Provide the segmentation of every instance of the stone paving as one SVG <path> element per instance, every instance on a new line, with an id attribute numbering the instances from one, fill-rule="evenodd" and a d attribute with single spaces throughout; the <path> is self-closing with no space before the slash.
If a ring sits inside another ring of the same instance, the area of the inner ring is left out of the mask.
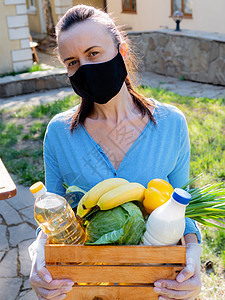
<path id="1" fill-rule="evenodd" d="M 211 99 L 218 98 L 225 98 L 225 86 L 214 85 L 210 84 L 205 84 L 197 82 L 191 81 L 181 80 L 178 78 L 156 74 L 151 72 L 145 72 L 141 77 L 140 79 L 139 79 L 142 84 L 150 85 L 152 87 L 158 87 L 178 94 L 183 96 L 202 97 L 213 98 Z"/>
<path id="2" fill-rule="evenodd" d="M 37 105 L 44 104 L 48 102 L 52 102 L 56 100 L 61 99 L 69 95 L 75 94 L 71 88 L 59 88 L 61 89 L 56 89 L 49 91 L 40 92 L 29 94 L 23 95 L 7 98 L 0 98 L 0 109 L 9 109 L 14 108 L 12 109 L 17 109 L 25 105 Z"/>
<path id="3" fill-rule="evenodd" d="M 38 299 L 32 290 L 29 283 L 29 275 L 31 264 L 27 248 L 31 244 L 35 237 L 35 233 L 36 223 L 33 217 L 33 211 L 34 199 L 27 187 L 17 185 L 17 196 L 7 200 L 0 200 L 0 300 L 31 300 Z M 152 73 L 144 73 L 139 81 L 143 84 L 163 88 L 167 90 L 172 91 L 184 96 L 189 95 L 197 97 L 203 97 L 216 98 L 221 97 L 225 98 L 225 90 L 223 86 L 217 86 L 187 81 L 180 81 L 179 79 L 166 76 L 159 75 Z M 61 89 L 4 99 L 0 99 L 0 109 L 14 108 L 18 108 L 23 105 L 35 105 L 55 100 L 74 93 L 70 88 L 63 88 Z"/>
<path id="4" fill-rule="evenodd" d="M 31 267 L 31 264 L 28 252 L 28 246 L 32 243 L 35 238 L 35 233 L 36 223 L 33 217 L 33 211 L 34 199 L 28 188 L 26 188 L 20 185 L 17 185 L 17 195 L 10 199 L 0 201 L 0 300 L 15 300 L 19 299 L 24 300 L 36 300 L 37 298 L 35 294 L 32 290 L 29 283 L 29 275 Z"/>

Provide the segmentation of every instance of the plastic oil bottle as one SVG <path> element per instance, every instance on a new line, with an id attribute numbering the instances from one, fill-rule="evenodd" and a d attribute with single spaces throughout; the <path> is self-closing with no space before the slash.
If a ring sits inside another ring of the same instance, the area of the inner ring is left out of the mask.
<path id="1" fill-rule="evenodd" d="M 36 221 L 41 228 L 43 232 L 49 236 L 51 243 L 64 244 L 83 244 L 86 239 L 86 235 L 84 231 L 79 222 L 78 222 L 72 209 L 68 203 L 63 197 L 56 194 L 51 193 L 47 192 L 46 188 L 42 182 L 37 182 L 30 187 L 30 191 L 32 192 L 34 197 L 36 198 L 34 208 L 34 217 Z"/>
<path id="2" fill-rule="evenodd" d="M 155 209 L 150 215 L 147 222 L 146 227 L 146 231 L 142 239 L 144 245 L 176 245 L 180 239 L 183 235 L 185 228 L 185 213 L 186 207 L 189 203 L 191 199 L 191 195 L 187 192 L 179 188 L 175 188 L 172 195 L 170 200 L 169 200 L 164 204 Z"/>

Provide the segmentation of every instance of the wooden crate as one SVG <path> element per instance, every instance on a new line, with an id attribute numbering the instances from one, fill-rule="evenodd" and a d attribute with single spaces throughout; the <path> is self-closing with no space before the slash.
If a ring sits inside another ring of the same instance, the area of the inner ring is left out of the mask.
<path id="1" fill-rule="evenodd" d="M 152 246 L 93 246 L 71 245 L 59 245 L 46 243 L 45 250 L 46 266 L 52 275 L 54 279 L 71 278 L 74 282 L 83 283 L 93 283 L 90 285 L 81 285 L 75 284 L 66 299 L 71 300 L 103 300 L 124 299 L 135 300 L 140 299 L 145 300 L 158 299 L 158 295 L 153 292 L 153 283 L 159 279 L 175 279 L 177 275 L 185 266 L 185 257 L 186 249 L 183 238 L 181 244 L 176 246 L 164 246 L 160 247 Z M 111 283 L 108 285 L 97 285 L 98 282 Z M 96 263 L 104 263 L 103 265 L 95 264 Z"/>

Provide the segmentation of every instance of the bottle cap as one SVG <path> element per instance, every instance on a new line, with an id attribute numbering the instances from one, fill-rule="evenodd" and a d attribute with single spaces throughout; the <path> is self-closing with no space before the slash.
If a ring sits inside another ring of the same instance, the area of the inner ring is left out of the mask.
<path id="1" fill-rule="evenodd" d="M 40 181 L 38 182 L 37 182 L 30 187 L 30 190 L 35 198 L 40 196 L 44 194 L 47 190 L 44 184 Z"/>
<path id="2" fill-rule="evenodd" d="M 175 188 L 172 195 L 172 198 L 179 203 L 184 205 L 188 205 L 191 199 L 191 195 L 186 191 L 180 188 Z"/>

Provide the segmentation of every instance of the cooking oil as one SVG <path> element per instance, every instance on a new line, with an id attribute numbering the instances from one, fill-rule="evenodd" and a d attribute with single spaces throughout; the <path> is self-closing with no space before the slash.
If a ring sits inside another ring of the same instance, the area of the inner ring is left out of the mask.
<path id="1" fill-rule="evenodd" d="M 34 217 L 36 221 L 41 228 L 49 237 L 51 243 L 58 244 L 84 244 L 86 239 L 86 235 L 82 227 L 79 222 L 78 222 L 72 209 L 68 203 L 63 197 L 56 194 L 51 193 L 47 192 L 46 188 L 42 182 L 38 182 L 30 187 L 30 189 L 36 199 L 34 207 Z"/>

